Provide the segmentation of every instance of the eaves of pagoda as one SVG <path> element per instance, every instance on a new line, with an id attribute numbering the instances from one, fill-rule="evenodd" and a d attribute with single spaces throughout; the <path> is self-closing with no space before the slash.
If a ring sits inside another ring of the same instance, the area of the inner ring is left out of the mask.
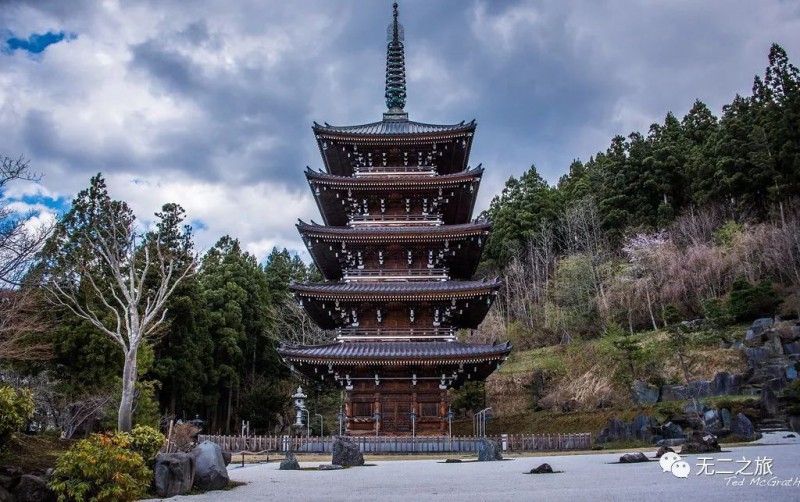
<path id="1" fill-rule="evenodd" d="M 392 303 L 423 304 L 421 303 L 471 302 L 468 308 L 459 308 L 459 313 L 452 323 L 455 328 L 466 328 L 475 329 L 481 323 L 502 285 L 501 281 L 496 279 L 489 281 L 434 281 L 382 282 L 362 281 L 327 283 L 291 284 L 289 288 L 315 323 L 323 329 L 335 329 L 343 326 L 341 318 L 336 311 L 348 305 Z"/>
<path id="2" fill-rule="evenodd" d="M 469 279 L 475 272 L 479 263 L 483 244 L 487 241 L 492 224 L 486 221 L 463 224 L 426 227 L 414 226 L 369 226 L 352 228 L 348 227 L 330 227 L 301 221 L 296 225 L 317 267 L 327 280 L 339 280 L 343 275 L 343 264 L 348 251 L 362 250 L 371 247 L 388 250 L 393 245 L 408 246 L 429 244 L 440 250 L 446 251 L 445 262 L 453 278 Z"/>
<path id="3" fill-rule="evenodd" d="M 349 126 L 334 126 L 326 123 L 322 124 L 314 122 L 313 129 L 327 172 L 335 175 L 350 176 L 354 173 L 354 155 L 359 151 L 384 151 L 393 149 L 415 151 L 424 148 L 434 150 L 438 147 L 440 156 L 444 149 L 449 149 L 448 155 L 437 160 L 438 174 L 448 174 L 463 171 L 467 169 L 472 142 L 477 124 L 475 120 L 447 125 L 426 124 L 407 120 L 384 120 L 373 123 Z"/>
<path id="4" fill-rule="evenodd" d="M 340 226 L 348 224 L 349 200 L 371 196 L 391 198 L 414 197 L 428 197 L 432 200 L 438 198 L 447 200 L 442 215 L 446 224 L 463 223 L 469 221 L 474 208 L 483 171 L 482 166 L 457 173 L 437 176 L 421 175 L 396 175 L 361 177 L 338 176 L 317 172 L 307 169 L 306 176 L 325 224 Z"/>

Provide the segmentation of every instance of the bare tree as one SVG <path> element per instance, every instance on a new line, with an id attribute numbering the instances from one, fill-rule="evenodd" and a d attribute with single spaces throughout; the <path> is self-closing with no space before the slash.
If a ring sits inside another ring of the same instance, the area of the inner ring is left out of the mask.
<path id="1" fill-rule="evenodd" d="M 297 302 L 290 298 L 285 298 L 270 307 L 270 315 L 274 322 L 272 336 L 276 340 L 289 345 L 311 345 L 329 342 L 333 339 L 333 334 L 319 328 Z"/>
<path id="2" fill-rule="evenodd" d="M 22 284 L 23 278 L 30 268 L 38 252 L 51 232 L 51 225 L 31 225 L 34 214 L 19 214 L 3 198 L 4 189 L 13 181 L 39 181 L 39 176 L 31 172 L 27 161 L 21 157 L 16 159 L 0 156 L 0 359 L 33 360 L 47 358 L 50 354 L 49 345 L 35 340 L 35 335 L 42 332 L 46 326 L 41 315 L 42 310 L 38 304 L 39 296 L 35 290 Z"/>
<path id="3" fill-rule="evenodd" d="M 132 415 L 137 377 L 137 356 L 140 345 L 146 338 L 154 336 L 166 315 L 165 303 L 181 281 L 195 272 L 196 256 L 169 247 L 174 241 L 160 225 L 157 231 L 144 235 L 138 231 L 134 215 L 124 202 L 112 201 L 108 195 L 102 177 L 98 175 L 91 179 L 91 186 L 78 195 L 70 212 L 61 220 L 49 245 L 50 259 L 44 284 L 55 302 L 89 323 L 116 342 L 124 353 L 124 360 L 118 426 L 119 431 L 130 431 L 132 424 Z"/>

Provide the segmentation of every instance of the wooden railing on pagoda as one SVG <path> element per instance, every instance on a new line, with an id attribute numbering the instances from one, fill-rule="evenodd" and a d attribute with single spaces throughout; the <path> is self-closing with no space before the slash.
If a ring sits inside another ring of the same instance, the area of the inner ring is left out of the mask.
<path id="1" fill-rule="evenodd" d="M 349 327 L 336 329 L 337 338 L 354 340 L 363 339 L 430 339 L 453 340 L 457 337 L 454 328 L 366 328 Z"/>
<path id="2" fill-rule="evenodd" d="M 354 172 L 356 177 L 363 176 L 394 175 L 401 175 L 405 174 L 414 175 L 428 175 L 432 176 L 436 175 L 436 170 L 435 166 L 427 165 L 416 165 L 412 166 L 358 166 L 354 167 Z"/>
<path id="3" fill-rule="evenodd" d="M 473 436 L 422 436 L 414 438 L 407 436 L 349 436 L 348 438 L 358 444 L 362 452 L 375 454 L 398 453 L 466 453 L 477 452 L 479 441 L 484 438 Z M 306 453 L 331 453 L 335 437 L 248 436 L 199 435 L 199 441 L 207 440 L 219 445 L 222 450 L 234 454 L 251 453 L 249 454 L 285 452 Z M 592 446 L 592 433 L 575 433 L 573 434 L 508 434 L 489 436 L 485 438 L 498 442 L 504 452 L 589 450 Z"/>
<path id="4" fill-rule="evenodd" d="M 441 268 L 396 269 L 363 269 L 351 268 L 344 271 L 343 280 L 347 281 L 355 279 L 360 280 L 412 280 L 416 279 L 437 280 L 443 281 L 449 278 L 447 268 Z"/>
<path id="5" fill-rule="evenodd" d="M 383 226 L 400 225 L 404 226 L 413 225 L 429 225 L 438 226 L 444 224 L 439 214 L 421 215 L 414 215 L 410 214 L 404 215 L 363 214 L 362 214 L 350 216 L 350 226 L 365 225 L 379 225 Z"/>

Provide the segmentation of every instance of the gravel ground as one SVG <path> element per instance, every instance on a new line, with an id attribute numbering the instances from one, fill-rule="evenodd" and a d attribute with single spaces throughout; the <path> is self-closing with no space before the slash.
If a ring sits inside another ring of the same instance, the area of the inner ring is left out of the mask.
<path id="1" fill-rule="evenodd" d="M 800 500 L 800 449 L 797 438 L 785 438 L 789 433 L 765 435 L 760 444 L 726 448 L 722 453 L 703 455 L 687 455 L 682 458 L 692 467 L 688 479 L 677 478 L 670 472 L 663 472 L 657 461 L 638 464 L 617 464 L 620 453 L 610 453 L 517 458 L 500 462 L 468 462 L 445 464 L 439 459 L 384 461 L 369 462 L 374 465 L 335 471 L 279 471 L 277 462 L 228 467 L 231 478 L 249 484 L 228 491 L 173 498 L 184 502 L 281 500 L 292 501 L 476 501 L 531 500 L 563 501 L 652 500 L 754 501 Z M 698 466 L 703 456 L 711 458 L 708 469 L 733 471 L 746 467 L 743 461 L 752 461 L 745 473 L 755 471 L 757 458 L 771 458 L 772 474 L 757 475 L 703 474 Z M 561 473 L 541 475 L 523 474 L 545 461 Z M 320 462 L 301 462 L 301 467 L 316 467 Z M 773 486 L 776 482 L 789 480 L 791 486 Z"/>

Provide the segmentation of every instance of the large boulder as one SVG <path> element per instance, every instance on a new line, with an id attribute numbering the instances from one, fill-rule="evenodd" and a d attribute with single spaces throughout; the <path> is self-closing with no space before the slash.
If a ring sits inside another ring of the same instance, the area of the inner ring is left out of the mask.
<path id="1" fill-rule="evenodd" d="M 14 499 L 18 502 L 56 502 L 57 498 L 56 494 L 48 487 L 44 479 L 33 475 L 22 475 L 13 493 Z"/>
<path id="2" fill-rule="evenodd" d="M 660 446 L 656 453 L 655 458 L 659 458 L 659 459 L 665 454 L 669 452 L 674 453 L 674 449 L 668 446 Z"/>
<path id="3" fill-rule="evenodd" d="M 731 433 L 746 439 L 753 439 L 755 431 L 752 423 L 743 413 L 739 413 L 731 419 L 730 429 Z"/>
<path id="4" fill-rule="evenodd" d="M 730 429 L 731 425 L 732 418 L 730 410 L 727 408 L 722 408 L 720 411 L 720 418 L 722 422 L 722 427 Z"/>
<path id="5" fill-rule="evenodd" d="M 292 452 L 287 452 L 285 458 L 280 462 L 279 470 L 299 470 L 300 468 L 299 463 L 296 458 L 296 457 Z"/>
<path id="6" fill-rule="evenodd" d="M 658 426 L 658 422 L 652 417 L 640 413 L 633 421 L 631 425 L 631 431 L 635 439 L 637 439 L 646 442 L 650 442 L 653 436 L 653 429 Z"/>
<path id="7" fill-rule="evenodd" d="M 763 344 L 763 348 L 767 350 L 772 355 L 780 356 L 784 354 L 783 341 L 780 336 L 776 331 L 768 331 L 762 335 Z"/>
<path id="8" fill-rule="evenodd" d="M 648 462 L 649 460 L 644 453 L 639 452 L 635 453 L 631 453 L 625 454 L 619 458 L 619 463 L 631 463 Z"/>
<path id="9" fill-rule="evenodd" d="M 663 385 L 661 393 L 661 401 L 682 401 L 688 399 L 688 394 L 686 386 L 680 385 Z"/>
<path id="10" fill-rule="evenodd" d="M 195 467 L 195 471 L 194 486 L 202 490 L 217 490 L 225 488 L 229 482 L 229 478 L 222 453 L 221 448 L 216 444 L 209 441 L 203 441 L 192 450 L 192 455 Z"/>
<path id="11" fill-rule="evenodd" d="M 597 442 L 606 442 L 632 439 L 632 427 L 628 424 L 617 418 L 609 420 L 607 427 L 600 432 L 597 438 Z"/>
<path id="12" fill-rule="evenodd" d="M 660 394 L 660 389 L 657 387 L 638 380 L 636 380 L 633 385 L 633 391 L 637 404 L 652 404 L 658 401 Z"/>
<path id="13" fill-rule="evenodd" d="M 484 438 L 480 440 L 477 445 L 478 453 L 478 461 L 496 461 L 503 460 L 499 445 L 496 441 L 492 441 Z"/>
<path id="14" fill-rule="evenodd" d="M 784 344 L 783 348 L 786 355 L 791 356 L 795 356 L 800 355 L 800 342 L 796 341 L 795 342 Z"/>
<path id="15" fill-rule="evenodd" d="M 714 434 L 698 431 L 694 431 L 688 440 L 682 447 L 680 452 L 681 454 L 692 453 L 707 453 L 720 452 L 721 448 L 718 443 L 717 438 Z"/>
<path id="16" fill-rule="evenodd" d="M 749 347 L 744 350 L 746 355 L 748 367 L 751 369 L 755 369 L 762 363 L 767 361 L 769 357 L 769 352 L 767 349 L 760 347 Z"/>
<path id="17" fill-rule="evenodd" d="M 704 414 L 704 419 L 705 427 L 709 429 L 718 429 L 722 427 L 722 421 L 719 413 L 716 409 L 707 410 Z"/>
<path id="18" fill-rule="evenodd" d="M 194 481 L 195 472 L 193 459 L 190 454 L 182 452 L 174 453 L 158 453 L 155 459 L 154 474 L 154 482 L 157 495 L 163 498 L 187 494 L 191 491 Z"/>
<path id="19" fill-rule="evenodd" d="M 336 465 L 340 465 L 344 467 L 359 466 L 364 465 L 364 460 L 363 455 L 356 443 L 344 437 L 337 437 L 333 444 L 332 451 L 332 464 Z"/>
<path id="20" fill-rule="evenodd" d="M 720 372 L 715 375 L 711 385 L 711 391 L 714 396 L 731 395 L 737 395 L 741 393 L 742 378 L 741 375 L 735 374 L 731 374 L 727 372 Z"/>
<path id="21" fill-rule="evenodd" d="M 760 405 L 763 411 L 769 415 L 772 416 L 776 415 L 778 411 L 778 402 L 777 397 L 774 391 L 768 386 L 764 386 L 761 391 L 760 400 Z"/>
<path id="22" fill-rule="evenodd" d="M 670 421 L 665 424 L 661 427 L 661 434 L 663 438 L 668 439 L 685 439 L 686 435 L 680 425 Z"/>

